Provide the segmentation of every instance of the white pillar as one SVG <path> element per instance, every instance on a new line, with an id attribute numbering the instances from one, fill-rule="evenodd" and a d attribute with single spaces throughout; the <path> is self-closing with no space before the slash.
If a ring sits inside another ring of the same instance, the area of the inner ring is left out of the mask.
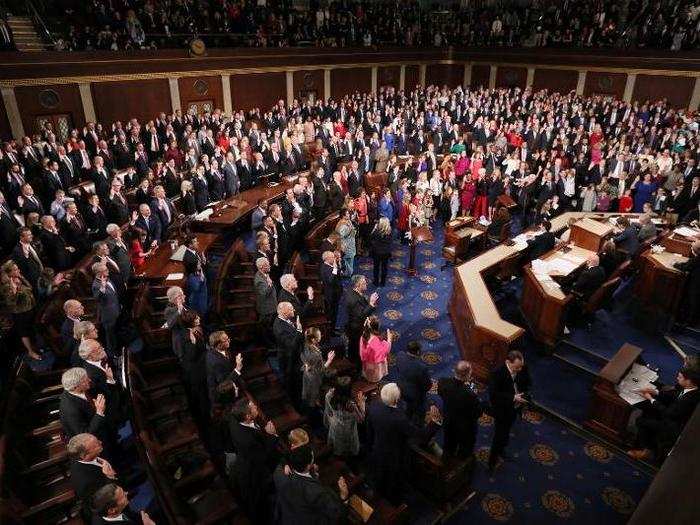
<path id="1" fill-rule="evenodd" d="M 492 65 L 490 66 L 489 79 L 489 89 L 491 90 L 495 89 L 496 85 L 497 67 L 498 66 Z"/>
<path id="2" fill-rule="evenodd" d="M 91 90 L 91 86 L 90 83 L 79 83 L 78 85 L 84 113 L 84 115 L 86 122 L 97 122 Z"/>
<path id="3" fill-rule="evenodd" d="M 231 92 L 230 81 L 230 76 L 227 74 L 222 74 L 221 77 L 222 88 L 223 98 L 223 109 L 225 114 L 230 115 L 233 113 L 233 109 Z"/>
<path id="4" fill-rule="evenodd" d="M 294 98 L 293 71 L 286 71 L 286 86 L 287 106 L 290 107 L 292 106 Z"/>
<path id="5" fill-rule="evenodd" d="M 419 84 L 424 87 L 425 87 L 426 83 L 426 75 L 427 65 L 423 64 L 419 66 Z"/>
<path id="6" fill-rule="evenodd" d="M 698 76 L 695 81 L 694 88 L 689 105 L 689 111 L 695 111 L 700 108 L 700 76 Z"/>
<path id="7" fill-rule="evenodd" d="M 623 96 L 623 100 L 628 103 L 631 102 L 634 90 L 637 75 L 635 73 L 631 73 L 627 75 L 625 88 Z"/>
<path id="8" fill-rule="evenodd" d="M 399 90 L 405 90 L 405 78 L 406 66 L 401 64 L 400 69 Z"/>
<path id="9" fill-rule="evenodd" d="M 535 69 L 532 67 L 528 67 L 527 69 L 526 88 L 532 87 L 532 86 L 534 82 L 534 77 Z"/>
<path id="10" fill-rule="evenodd" d="M 178 78 L 169 78 L 169 85 L 170 95 L 171 101 L 172 111 L 181 110 L 181 106 Z"/>
<path id="11" fill-rule="evenodd" d="M 378 88 L 378 68 L 379 67 L 375 66 L 371 68 L 371 92 L 376 95 Z"/>
<path id="12" fill-rule="evenodd" d="M 18 140 L 25 136 L 25 132 L 21 118 L 15 94 L 13 88 L 9 87 L 4 87 L 0 90 L 13 137 Z"/>
<path id="13" fill-rule="evenodd" d="M 473 63 L 469 62 L 464 65 L 463 86 L 466 90 L 471 84 L 472 68 L 472 64 Z"/>
<path id="14" fill-rule="evenodd" d="M 324 99 L 327 100 L 332 97 L 331 96 L 331 70 L 329 69 L 325 69 L 324 72 Z"/>
<path id="15" fill-rule="evenodd" d="M 580 96 L 583 96 L 586 80 L 587 70 L 579 70 L 578 74 L 578 78 L 576 90 L 576 94 Z"/>

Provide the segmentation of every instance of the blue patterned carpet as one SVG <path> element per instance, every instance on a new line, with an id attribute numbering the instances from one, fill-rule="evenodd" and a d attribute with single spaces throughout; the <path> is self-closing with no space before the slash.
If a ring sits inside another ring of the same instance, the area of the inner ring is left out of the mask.
<path id="1" fill-rule="evenodd" d="M 449 519 L 450 524 L 531 523 L 541 524 L 560 523 L 589 524 L 594 520 L 602 524 L 621 524 L 626 522 L 651 481 L 649 476 L 609 450 L 574 433 L 562 424 L 537 412 L 526 411 L 523 419 L 515 424 L 508 452 L 512 458 L 489 476 L 485 464 L 492 435 L 492 422 L 488 416 L 482 417 L 477 446 L 478 467 L 473 482 L 477 495 L 465 508 Z M 443 261 L 440 254 L 443 238 L 441 229 L 436 229 L 434 243 L 418 247 L 418 276 L 410 279 L 403 270 L 407 266 L 408 248 L 396 243 L 386 288 L 380 290 L 379 314 L 385 327 L 391 328 L 398 336 L 391 353 L 403 350 L 409 340 L 418 339 L 423 347 L 423 359 L 429 365 L 433 379 L 449 375 L 459 356 L 446 306 L 452 289 L 452 268 L 439 271 Z M 552 383 L 563 393 L 571 378 L 557 376 L 564 373 L 556 368 L 546 368 L 552 358 L 531 359 L 535 380 L 535 397 L 548 398 Z M 587 382 L 577 376 L 583 383 L 569 393 L 570 398 L 559 401 L 563 405 L 573 405 L 583 414 L 587 400 Z M 371 278 L 372 265 L 369 259 L 358 258 L 355 270 Z M 418 510 L 414 512 L 413 523 L 428 523 L 435 514 Z M 516 302 L 517 296 L 505 294 L 498 302 Z M 431 396 L 433 401 L 439 404 L 438 396 Z M 554 388 L 552 397 L 560 397 Z M 390 367 L 390 380 L 394 377 Z"/>

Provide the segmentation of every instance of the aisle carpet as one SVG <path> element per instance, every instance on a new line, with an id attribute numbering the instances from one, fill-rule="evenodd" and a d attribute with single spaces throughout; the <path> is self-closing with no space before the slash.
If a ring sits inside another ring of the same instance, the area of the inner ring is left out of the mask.
<path id="1" fill-rule="evenodd" d="M 542 524 L 567 523 L 589 524 L 592 520 L 607 524 L 625 524 L 650 482 L 649 476 L 603 446 L 580 437 L 560 423 L 534 411 L 526 411 L 524 420 L 516 423 L 509 449 L 512 460 L 505 463 L 489 476 L 485 464 L 492 433 L 492 420 L 487 416 L 482 417 L 477 445 L 478 467 L 472 484 L 478 495 L 462 510 L 448 520 L 450 524 L 534 523 Z M 438 226 L 433 243 L 419 246 L 417 259 L 419 275 L 412 279 L 404 273 L 408 260 L 408 248 L 395 243 L 386 287 L 377 290 L 381 296 L 378 312 L 384 326 L 394 331 L 397 338 L 391 354 L 405 349 L 407 342 L 414 339 L 422 342 L 423 360 L 429 365 L 432 378 L 450 375 L 459 355 L 447 309 L 452 286 L 452 268 L 440 270 L 443 261 L 440 254 L 444 234 Z M 369 277 L 371 284 L 372 264 L 368 258 L 357 258 L 356 271 Z M 547 396 L 548 386 L 538 373 L 540 384 L 535 385 L 535 396 Z M 415 510 L 413 523 L 428 523 L 432 514 Z M 506 290 L 498 303 L 515 301 L 514 295 Z M 567 401 L 584 406 L 586 401 L 575 394 Z M 439 404 L 439 398 L 433 394 L 430 401 Z M 389 379 L 393 379 L 395 372 L 391 366 Z M 553 359 L 548 357 L 533 360 L 539 362 Z"/>

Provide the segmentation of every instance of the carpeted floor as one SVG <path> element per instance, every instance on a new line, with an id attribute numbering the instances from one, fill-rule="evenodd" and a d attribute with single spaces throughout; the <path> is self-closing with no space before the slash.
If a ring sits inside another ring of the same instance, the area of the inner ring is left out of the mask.
<path id="1" fill-rule="evenodd" d="M 489 476 L 485 464 L 492 433 L 492 422 L 488 416 L 482 418 L 477 445 L 478 467 L 472 484 L 478 495 L 465 508 L 449 519 L 450 524 L 485 524 L 497 522 L 550 524 L 563 522 L 587 524 L 594 520 L 604 524 L 625 523 L 649 484 L 650 477 L 600 444 L 588 441 L 557 421 L 534 411 L 525 411 L 525 419 L 516 423 L 508 452 L 512 458 Z M 398 337 L 392 350 L 393 354 L 404 349 L 409 340 L 419 340 L 423 348 L 423 359 L 429 366 L 433 379 L 449 374 L 460 356 L 446 308 L 452 288 L 452 268 L 440 271 L 443 236 L 440 228 L 436 228 L 434 243 L 418 247 L 418 276 L 410 279 L 403 270 L 407 266 L 408 248 L 396 243 L 390 268 L 387 286 L 378 290 L 381 297 L 378 310 L 384 326 L 393 330 Z M 524 345 L 535 383 L 533 393 L 536 399 L 562 410 L 579 420 L 585 417 L 591 375 L 548 355 L 541 355 L 536 344 L 530 340 Z M 517 316 L 519 284 L 515 281 L 496 295 L 498 304 L 506 317 Z M 370 259 L 358 258 L 355 270 L 371 278 L 372 266 Z M 417 511 L 414 515 L 414 523 L 427 523 L 433 518 L 433 513 Z M 608 347 L 613 348 L 626 334 L 609 335 Z M 600 343 L 589 334 L 584 338 L 596 348 Z M 431 396 L 431 400 L 439 404 L 438 396 Z M 389 380 L 395 376 L 391 366 Z M 596 337 L 603 339 L 595 326 Z"/>

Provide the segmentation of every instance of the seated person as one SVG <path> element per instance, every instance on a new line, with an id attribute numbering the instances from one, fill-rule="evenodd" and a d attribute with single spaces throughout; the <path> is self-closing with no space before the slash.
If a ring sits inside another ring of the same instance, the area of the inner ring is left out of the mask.
<path id="1" fill-rule="evenodd" d="M 700 401 L 700 391 L 698 387 L 700 383 L 700 371 L 696 368 L 684 367 L 677 374 L 678 389 L 662 392 L 652 389 L 644 389 L 639 391 L 651 404 L 650 409 L 636 420 L 637 433 L 637 442 L 640 448 L 628 451 L 628 455 L 636 459 L 647 460 L 655 457 L 662 460 L 668 453 L 675 443 L 678 437 Z"/>
<path id="2" fill-rule="evenodd" d="M 628 218 L 623 216 L 617 219 L 617 227 L 621 230 L 613 239 L 618 249 L 626 253 L 628 257 L 634 256 L 639 248 L 639 242 L 637 229 L 630 222 Z"/>
<path id="3" fill-rule="evenodd" d="M 651 220 L 651 216 L 647 214 L 640 215 L 639 224 L 638 240 L 641 243 L 645 241 L 656 237 L 657 233 L 656 227 Z"/>
<path id="4" fill-rule="evenodd" d="M 572 287 L 571 292 L 582 299 L 587 300 L 602 286 L 606 278 L 606 273 L 604 269 L 600 264 L 600 260 L 597 254 L 593 254 L 588 257 L 586 261 L 586 267 L 580 274 Z"/>
<path id="5" fill-rule="evenodd" d="M 529 259 L 533 260 L 537 259 L 553 249 L 556 242 L 556 238 L 551 232 L 551 224 L 548 220 L 544 220 L 540 223 L 543 230 L 544 231 L 528 241 L 529 253 Z"/>
<path id="6" fill-rule="evenodd" d="M 492 221 L 487 228 L 487 234 L 490 240 L 496 243 L 501 241 L 501 231 L 504 225 L 508 223 L 511 219 L 509 212 L 506 207 L 499 207 L 495 214 Z"/>
<path id="7" fill-rule="evenodd" d="M 690 256 L 686 262 L 679 262 L 674 264 L 674 268 L 688 273 L 685 289 L 685 303 L 688 307 L 685 312 L 687 316 L 685 321 L 692 325 L 695 324 L 700 316 L 700 240 L 697 240 L 692 243 Z"/>
<path id="8" fill-rule="evenodd" d="M 624 254 L 617 250 L 615 243 L 611 240 L 605 241 L 599 254 L 599 264 L 605 271 L 606 278 L 609 278 L 626 258 Z"/>

